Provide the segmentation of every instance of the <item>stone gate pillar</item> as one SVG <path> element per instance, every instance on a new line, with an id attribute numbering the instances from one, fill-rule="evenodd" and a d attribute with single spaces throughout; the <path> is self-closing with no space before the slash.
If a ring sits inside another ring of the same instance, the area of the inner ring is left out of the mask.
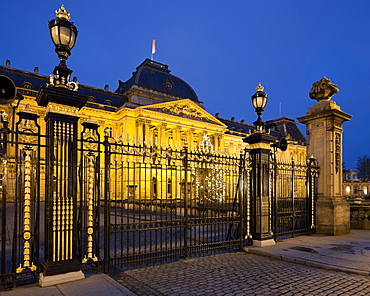
<path id="1" fill-rule="evenodd" d="M 343 122 L 350 120 L 352 116 L 342 111 L 338 105 L 333 101 L 331 101 L 331 97 L 339 91 L 336 85 L 332 84 L 329 79 L 324 77 L 319 81 L 314 83 L 310 93 L 310 97 L 318 101 L 314 106 L 309 109 L 305 116 L 298 118 L 299 122 L 306 125 L 308 148 L 307 152 L 309 156 L 313 155 L 316 159 L 320 170 L 317 188 L 318 197 L 316 205 L 316 218 L 318 233 L 329 235 L 339 235 L 349 233 L 350 229 L 350 208 L 342 193 L 342 135 L 343 131 L 342 126 Z"/>

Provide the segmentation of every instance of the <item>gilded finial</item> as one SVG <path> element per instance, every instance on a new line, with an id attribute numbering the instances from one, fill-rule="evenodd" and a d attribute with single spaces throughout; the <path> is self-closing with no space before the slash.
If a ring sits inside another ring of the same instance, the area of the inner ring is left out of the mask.
<path id="1" fill-rule="evenodd" d="M 264 89 L 265 88 L 261 85 L 260 81 L 258 85 L 255 89 L 257 90 L 255 91 L 263 91 Z"/>
<path id="2" fill-rule="evenodd" d="M 66 11 L 66 10 L 63 4 L 62 4 L 61 8 L 55 11 L 57 19 L 58 18 L 63 18 L 67 20 L 70 20 L 70 13 Z"/>

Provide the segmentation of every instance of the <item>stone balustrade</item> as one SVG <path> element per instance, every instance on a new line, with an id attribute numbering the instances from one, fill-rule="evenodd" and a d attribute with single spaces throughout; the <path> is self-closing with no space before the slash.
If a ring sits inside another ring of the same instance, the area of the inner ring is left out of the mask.
<path id="1" fill-rule="evenodd" d="M 370 204 L 369 202 L 365 202 L 361 204 L 353 204 L 355 203 L 350 204 L 350 221 L 351 229 L 359 229 L 370 230 Z"/>

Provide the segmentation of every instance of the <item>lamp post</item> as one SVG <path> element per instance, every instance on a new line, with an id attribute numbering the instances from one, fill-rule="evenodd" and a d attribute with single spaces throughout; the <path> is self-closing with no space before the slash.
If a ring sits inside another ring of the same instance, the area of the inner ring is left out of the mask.
<path id="1" fill-rule="evenodd" d="M 256 89 L 256 93 L 252 97 L 252 104 L 258 116 L 257 120 L 254 123 L 256 131 L 242 141 L 249 144 L 251 158 L 253 167 L 251 175 L 251 201 L 253 216 L 251 222 L 251 228 L 253 243 L 253 245 L 260 246 L 265 246 L 272 245 L 275 243 L 272 236 L 272 222 L 271 224 L 272 212 L 270 190 L 272 183 L 270 169 L 270 158 L 271 150 L 270 145 L 276 141 L 276 138 L 270 135 L 265 129 L 265 123 L 262 119 L 262 114 L 267 103 L 268 95 L 263 92 L 264 87 L 259 83 Z"/>
<path id="2" fill-rule="evenodd" d="M 71 54 L 71 51 L 75 44 L 78 33 L 77 29 L 72 21 L 70 23 L 70 13 L 66 11 L 66 10 L 63 4 L 60 9 L 56 10 L 56 18 L 50 21 L 49 20 L 49 25 L 50 35 L 53 42 L 55 46 L 55 51 L 58 55 L 60 62 L 58 66 L 56 66 L 53 73 L 54 75 L 50 75 L 50 80 L 48 86 L 63 87 L 74 91 L 78 91 L 78 83 L 69 81 L 72 70 L 67 68 L 66 61 Z"/>
<path id="3" fill-rule="evenodd" d="M 252 104 L 258 116 L 257 120 L 253 123 L 256 127 L 256 131 L 262 131 L 264 127 L 265 122 L 262 119 L 262 114 L 267 103 L 268 96 L 267 94 L 263 92 L 264 88 L 260 83 L 259 83 L 257 87 L 256 88 L 256 92 L 252 97 Z"/>
<path id="4" fill-rule="evenodd" d="M 81 261 L 77 253 L 77 238 L 78 234 L 77 213 L 77 189 L 78 183 L 77 166 L 78 158 L 77 135 L 79 115 L 78 111 L 87 103 L 87 97 L 78 94 L 78 83 L 68 81 L 73 70 L 67 69 L 66 62 L 76 41 L 77 30 L 73 23 L 69 22 L 70 15 L 63 6 L 56 11 L 56 19 L 49 22 L 50 34 L 60 61 L 59 65 L 54 68 L 54 75 L 50 75 L 50 81 L 46 86 L 40 88 L 37 98 L 38 105 L 46 107 L 46 114 L 45 118 L 47 135 L 45 156 L 46 162 L 45 182 L 46 186 L 45 199 L 45 258 L 42 264 L 43 268 L 43 273 L 39 281 L 41 286 L 47 286 L 53 284 L 57 275 L 59 281 L 69 281 L 84 278 L 81 268 Z M 93 251 L 93 242 L 90 242 L 89 248 Z"/>

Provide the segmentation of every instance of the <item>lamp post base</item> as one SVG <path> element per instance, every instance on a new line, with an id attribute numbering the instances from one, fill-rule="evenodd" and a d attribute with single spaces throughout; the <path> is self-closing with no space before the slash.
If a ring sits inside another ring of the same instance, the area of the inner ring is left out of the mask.
<path id="1" fill-rule="evenodd" d="M 275 245 L 275 240 L 273 239 L 269 239 L 265 240 L 253 240 L 253 246 L 261 247 L 265 247 Z"/>
<path id="2" fill-rule="evenodd" d="M 81 270 L 80 270 L 78 271 L 77 271 L 61 274 L 46 276 L 45 277 L 43 273 L 40 274 L 39 283 L 40 286 L 43 287 L 53 286 L 56 285 L 73 281 L 84 279 L 85 277 Z"/>

